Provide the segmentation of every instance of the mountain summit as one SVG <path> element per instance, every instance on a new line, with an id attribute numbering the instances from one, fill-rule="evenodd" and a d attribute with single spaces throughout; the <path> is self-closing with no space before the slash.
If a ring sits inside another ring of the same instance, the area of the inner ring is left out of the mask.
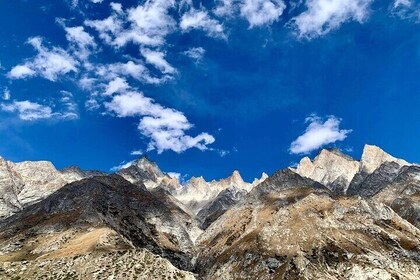
<path id="1" fill-rule="evenodd" d="M 26 279 L 62 278 L 97 279 L 129 279 L 133 278 L 174 279 L 418 279 L 420 267 L 420 166 L 391 156 L 376 146 L 366 145 L 360 162 L 335 149 L 324 149 L 312 160 L 308 157 L 303 157 L 296 169 L 288 168 L 277 171 L 270 176 L 264 173 L 252 183 L 245 182 L 237 169 L 227 178 L 208 182 L 201 176 L 192 178 L 184 185 L 169 176 L 147 157 L 142 157 L 113 175 L 97 171 L 84 171 L 77 167 L 70 167 L 59 171 L 48 161 L 13 163 L 0 157 L 0 262 L 2 266 L 0 278 L 13 279 L 18 275 Z"/>

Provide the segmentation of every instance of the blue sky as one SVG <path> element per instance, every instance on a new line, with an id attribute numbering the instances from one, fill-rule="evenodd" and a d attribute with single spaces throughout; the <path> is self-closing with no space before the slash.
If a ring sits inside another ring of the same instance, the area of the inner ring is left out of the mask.
<path id="1" fill-rule="evenodd" d="M 76 164 L 86 169 L 106 170 L 146 153 L 165 171 L 179 173 L 187 177 L 202 175 L 208 180 L 227 176 L 237 168 L 246 180 L 252 180 L 264 171 L 270 173 L 298 162 L 303 155 L 314 157 L 323 146 L 337 146 L 358 159 L 365 143 L 377 145 L 392 154 L 412 162 L 419 162 L 420 154 L 420 2 L 412 0 L 307 0 L 299 1 L 265 0 L 181 1 L 162 0 L 136 1 L 79 0 L 34 1 L 18 0 L 0 3 L 0 49 L 0 155 L 13 161 L 50 159 L 59 168 Z"/>

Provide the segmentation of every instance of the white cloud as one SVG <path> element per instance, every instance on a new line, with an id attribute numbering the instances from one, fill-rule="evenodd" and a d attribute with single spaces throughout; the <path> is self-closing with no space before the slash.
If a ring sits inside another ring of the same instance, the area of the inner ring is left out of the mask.
<path id="1" fill-rule="evenodd" d="M 89 1 L 96 4 L 101 3 L 104 1 L 102 0 L 91 0 Z"/>
<path id="2" fill-rule="evenodd" d="M 175 21 L 169 13 L 170 9 L 175 7 L 175 0 L 149 0 L 133 9 L 128 10 L 128 18 L 132 23 L 132 29 L 126 32 L 127 39 L 139 44 L 148 45 L 160 45 L 164 43 L 164 37 L 175 29 L 176 23 Z M 124 40 L 124 34 L 120 37 L 122 38 L 122 43 L 125 44 L 127 40 Z"/>
<path id="3" fill-rule="evenodd" d="M 123 11 L 122 6 L 115 3 L 110 4 L 113 9 L 113 14 L 109 17 L 103 20 L 89 20 L 85 21 L 85 25 L 94 28 L 99 32 L 99 36 L 107 43 L 116 47 L 121 47 L 131 42 L 143 46 L 159 46 L 164 44 L 166 35 L 174 31 L 177 24 L 170 14 L 170 9 L 175 7 L 176 2 L 173 0 L 149 0 L 134 8 Z M 128 25 L 130 27 L 124 27 Z"/>
<path id="4" fill-rule="evenodd" d="M 152 84 L 159 84 L 167 81 L 173 77 L 169 75 L 164 75 L 161 77 L 152 77 L 148 69 L 142 64 L 136 63 L 132 61 L 129 61 L 125 63 L 121 63 L 121 62 L 99 67 L 97 69 L 97 74 L 103 78 L 114 79 L 119 76 L 124 75 L 122 76 L 130 77 L 142 82 Z"/>
<path id="5" fill-rule="evenodd" d="M 59 104 L 62 108 L 62 110 L 58 112 L 54 112 L 51 106 L 39 104 L 40 103 L 32 102 L 27 100 L 21 101 L 14 100 L 13 102 L 3 103 L 0 104 L 0 109 L 5 112 L 16 113 L 19 119 L 26 121 L 33 121 L 45 119 L 62 120 L 73 120 L 79 118 L 78 111 L 78 107 L 73 97 L 72 93 L 65 91 L 61 91 L 61 97 L 59 100 Z"/>
<path id="6" fill-rule="evenodd" d="M 147 62 L 153 65 L 163 73 L 168 74 L 173 74 L 176 72 L 175 68 L 170 65 L 164 58 L 165 54 L 164 52 L 149 50 L 151 49 L 142 48 L 141 51 L 142 54 L 145 58 Z"/>
<path id="7" fill-rule="evenodd" d="M 259 26 L 270 24 L 279 19 L 286 7 L 285 3 L 281 0 L 244 0 L 241 5 L 240 10 L 241 16 L 245 17 L 249 21 L 250 27 Z"/>
<path id="8" fill-rule="evenodd" d="M 126 161 L 120 163 L 120 164 L 110 168 L 111 173 L 112 172 L 116 172 L 122 169 L 128 168 L 129 167 L 133 164 L 135 160 L 127 162 L 124 162 Z"/>
<path id="9" fill-rule="evenodd" d="M 237 7 L 236 8 L 235 2 L 237 2 L 238 1 L 230 0 L 219 0 L 218 2 L 217 0 L 216 6 L 214 10 L 214 12 L 217 16 L 222 17 L 232 17 Z"/>
<path id="10" fill-rule="evenodd" d="M 202 133 L 194 137 L 185 134 L 193 125 L 189 122 L 182 112 L 169 108 L 165 108 L 159 104 L 155 103 L 153 99 L 146 97 L 140 92 L 132 91 L 127 92 L 113 97 L 112 101 L 105 103 L 105 107 L 111 112 L 113 112 L 119 117 L 130 117 L 137 116 L 141 118 L 138 127 L 139 131 L 145 136 L 150 138 L 148 151 L 156 149 L 159 154 L 166 150 L 171 150 L 178 153 L 184 152 L 186 150 L 194 147 L 203 150 L 208 149 L 207 145 L 211 144 L 215 141 L 214 137 L 207 133 Z"/>
<path id="11" fill-rule="evenodd" d="M 215 9 L 213 11 L 217 16 L 225 18 L 232 19 L 237 16 L 240 16 L 248 21 L 250 27 L 269 25 L 278 20 L 283 13 L 287 5 L 281 0 L 221 0 L 217 1 Z"/>
<path id="12" fill-rule="evenodd" d="M 352 20 L 361 23 L 365 21 L 369 13 L 369 7 L 373 0 L 307 0 L 306 2 L 307 10 L 299 15 L 292 19 L 292 24 L 296 30 L 299 37 L 313 38 L 316 37 L 321 36 L 337 28 L 344 23 Z"/>
<path id="13" fill-rule="evenodd" d="M 83 77 L 79 79 L 78 84 L 81 89 L 86 90 L 92 90 L 95 85 L 96 81 L 96 79 L 91 77 L 89 77 L 86 75 L 83 76 Z"/>
<path id="14" fill-rule="evenodd" d="M 142 150 L 134 150 L 130 152 L 130 155 L 137 156 L 145 154 L 144 153 L 144 151 Z"/>
<path id="15" fill-rule="evenodd" d="M 73 94 L 70 92 L 62 90 L 61 95 L 60 102 L 64 109 L 62 112 L 58 113 L 54 113 L 54 116 L 59 119 L 70 120 L 79 118 L 78 107 L 77 103 L 75 102 Z"/>
<path id="16" fill-rule="evenodd" d="M 401 7 L 401 6 L 404 7 L 410 7 L 412 5 L 412 1 L 410 0 L 395 0 L 394 5 L 393 3 L 394 8 Z"/>
<path id="17" fill-rule="evenodd" d="M 42 119 L 48 119 L 52 117 L 52 109 L 48 106 L 47 106 L 32 102 L 25 100 L 27 101 L 14 101 L 9 104 L 1 103 L 0 107 L 2 111 L 13 113 L 17 113 L 19 118 L 26 121 L 32 121 Z"/>
<path id="18" fill-rule="evenodd" d="M 208 36 L 212 37 L 221 38 L 226 38 L 224 31 L 223 25 L 216 20 L 210 17 L 207 11 L 203 10 L 197 10 L 192 8 L 182 16 L 180 23 L 180 27 L 184 32 L 188 31 L 192 29 L 197 29 L 206 32 Z"/>
<path id="19" fill-rule="evenodd" d="M 85 106 L 88 111 L 92 111 L 100 108 L 100 105 L 98 101 L 92 97 L 90 98 L 85 102 Z"/>
<path id="20" fill-rule="evenodd" d="M 419 23 L 420 19 L 420 3 L 416 3 L 415 1 L 411 0 L 395 0 L 391 9 L 392 14 L 393 14 L 403 19 L 411 19 Z"/>
<path id="21" fill-rule="evenodd" d="M 130 88 L 130 87 L 126 81 L 126 80 L 119 77 L 118 77 L 111 81 L 110 81 L 105 90 L 104 95 L 109 96 L 115 93 L 122 92 L 124 92 Z"/>
<path id="22" fill-rule="evenodd" d="M 291 143 L 289 150 L 291 154 L 306 154 L 312 151 L 316 150 L 325 145 L 333 143 L 337 141 L 343 141 L 352 130 L 340 129 L 339 127 L 341 120 L 333 116 L 329 116 L 324 123 L 321 118 L 315 115 L 311 115 L 311 116 L 307 118 L 305 122 L 310 122 L 304 133 Z"/>
<path id="23" fill-rule="evenodd" d="M 94 39 L 90 34 L 85 31 L 83 26 L 78 26 L 76 27 L 64 27 L 66 34 L 66 38 L 72 45 L 72 49 L 75 55 L 82 60 L 86 60 L 88 56 L 92 53 L 92 51 L 96 49 L 97 45 L 94 40 Z"/>
<path id="24" fill-rule="evenodd" d="M 16 79 L 20 79 L 33 76 L 37 73 L 26 65 L 18 65 L 14 67 L 13 67 L 9 73 L 8 72 L 8 77 L 11 78 Z"/>
<path id="25" fill-rule="evenodd" d="M 121 33 L 123 29 L 123 25 L 124 21 L 121 19 L 120 12 L 113 9 L 113 14 L 107 18 L 102 20 L 85 20 L 84 24 L 89 27 L 94 28 L 99 34 L 99 38 L 100 38 L 110 45 L 115 45 L 114 40 L 116 35 Z"/>
<path id="26" fill-rule="evenodd" d="M 205 53 L 205 49 L 201 47 L 195 47 L 188 49 L 189 50 L 183 52 L 183 54 L 193 59 L 197 62 L 201 61 Z"/>
<path id="27" fill-rule="evenodd" d="M 9 89 L 7 88 L 6 87 L 3 91 L 2 99 L 7 101 L 8 100 L 11 98 L 11 94 Z"/>
<path id="28" fill-rule="evenodd" d="M 32 59 L 21 65 L 18 65 L 12 68 L 8 75 L 9 78 L 16 79 L 20 79 L 37 75 L 54 82 L 59 76 L 72 72 L 78 72 L 77 68 L 78 62 L 73 58 L 63 49 L 56 47 L 49 49 L 45 48 L 42 44 L 42 40 L 39 36 L 28 39 L 28 43 L 32 45 L 39 53 Z"/>

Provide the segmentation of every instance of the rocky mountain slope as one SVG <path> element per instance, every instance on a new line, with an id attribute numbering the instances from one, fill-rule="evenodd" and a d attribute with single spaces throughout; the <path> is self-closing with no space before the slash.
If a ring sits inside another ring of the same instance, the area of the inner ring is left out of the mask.
<path id="1" fill-rule="evenodd" d="M 336 150 L 331 150 L 323 149 L 317 157 L 315 158 L 313 164 L 308 157 L 304 157 L 300 162 L 296 170 L 296 172 L 302 176 L 312 179 L 324 185 L 334 192 L 339 193 L 346 193 L 348 187 L 352 179 L 359 169 L 359 162 L 358 162 Z"/>
<path id="2" fill-rule="evenodd" d="M 419 275 L 420 246 L 420 231 L 395 213 L 392 209 L 379 203 L 354 197 L 334 198 L 329 190 L 309 179 L 304 179 L 289 169 L 275 174 L 257 187 L 239 204 L 225 213 L 208 228 L 199 239 L 198 246 L 199 250 L 198 261 L 201 277 L 208 279 L 382 279 L 417 279 Z"/>
<path id="3" fill-rule="evenodd" d="M 83 238 L 78 236 L 100 228 L 109 228 L 118 233 L 120 239 L 126 240 L 136 248 L 146 248 L 152 252 L 168 258 L 177 267 L 191 268 L 190 263 L 193 253 L 193 243 L 190 238 L 186 225 L 190 221 L 191 217 L 169 201 L 164 201 L 147 190 L 144 186 L 134 185 L 117 175 L 110 175 L 85 179 L 67 185 L 45 199 L 26 208 L 22 211 L 0 223 L 0 247 L 3 253 L 15 260 L 43 258 L 46 254 L 58 255 L 61 248 L 65 249 L 70 240 L 77 244 L 74 238 Z M 46 235 L 50 236 L 54 244 L 49 244 L 50 240 L 44 240 L 48 243 L 40 242 Z M 69 250 L 73 255 L 75 251 Z"/>
<path id="4" fill-rule="evenodd" d="M 296 169 L 288 168 L 276 172 L 271 176 L 263 175 L 252 183 L 245 182 L 237 170 L 228 178 L 208 182 L 202 177 L 193 177 L 184 185 L 164 172 L 145 156 L 113 175 L 97 171 L 83 171 L 75 166 L 58 171 L 50 162 L 35 162 L 13 163 L 0 158 L 0 234 L 0 279 L 237 279 L 420 279 L 420 166 L 391 156 L 376 146 L 365 145 L 360 162 L 335 149 L 323 149 L 313 161 L 307 157 L 303 158 Z"/>
<path id="5" fill-rule="evenodd" d="M 0 218 L 5 218 L 21 210 L 26 207 L 43 199 L 68 183 L 90 177 L 107 174 L 105 172 L 95 171 L 83 171 L 78 168 L 66 168 L 61 171 L 57 170 L 51 162 L 45 161 L 28 161 L 16 163 L 6 160 L 0 157 Z"/>
<path id="6" fill-rule="evenodd" d="M 229 189 L 232 191 L 224 192 L 224 197 L 231 195 L 228 199 L 235 201 L 237 192 L 248 192 L 256 185 L 265 180 L 267 176 L 264 172 L 261 178 L 253 180 L 253 183 L 248 183 L 243 180 L 238 170 L 235 170 L 230 177 L 219 180 L 213 180 L 207 183 L 203 177 L 192 177 L 186 184 L 186 185 L 174 194 L 175 197 L 190 208 L 195 215 L 201 210 L 210 207 L 214 200 L 217 200 L 220 193 Z"/>

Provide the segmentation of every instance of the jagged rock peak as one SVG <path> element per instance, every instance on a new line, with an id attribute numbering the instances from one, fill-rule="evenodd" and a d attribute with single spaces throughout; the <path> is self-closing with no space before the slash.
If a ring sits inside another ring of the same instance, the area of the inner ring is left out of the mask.
<path id="1" fill-rule="evenodd" d="M 364 147 L 363 152 L 361 159 L 361 167 L 360 165 L 361 170 L 367 173 L 371 173 L 378 168 L 382 164 L 386 162 L 395 162 L 403 166 L 410 164 L 404 160 L 396 158 L 387 153 L 377 146 L 371 145 L 366 144 Z"/>
<path id="2" fill-rule="evenodd" d="M 299 175 L 309 178 L 322 184 L 337 192 L 344 193 L 347 189 L 352 179 L 359 169 L 359 162 L 344 154 L 336 149 L 323 149 L 315 158 L 313 162 L 308 157 L 304 157 L 300 162 L 296 170 Z"/>
<path id="3" fill-rule="evenodd" d="M 151 166 L 155 168 L 159 169 L 158 165 L 153 161 L 150 159 L 149 159 L 147 155 L 143 155 L 133 162 L 133 165 L 135 165 L 139 167 L 139 168 L 143 168 Z"/>
<path id="4" fill-rule="evenodd" d="M 323 149 L 334 154 L 338 156 L 343 157 L 349 160 L 355 160 L 352 157 L 346 154 L 344 154 L 342 150 L 336 147 L 331 147 L 333 148 L 329 148 Z"/>
<path id="5" fill-rule="evenodd" d="M 78 166 L 67 166 L 69 167 L 65 167 L 60 170 L 60 172 L 78 172 L 82 171 L 80 167 Z"/>
<path id="6" fill-rule="evenodd" d="M 255 178 L 253 182 L 252 183 L 253 188 L 255 186 L 256 186 L 261 183 L 266 179 L 269 177 L 265 172 L 262 172 L 262 174 L 260 178 Z"/>
<path id="7" fill-rule="evenodd" d="M 241 176 L 238 170 L 234 170 L 231 176 L 230 176 L 226 178 L 221 180 L 221 181 L 225 181 L 232 184 L 239 186 L 243 185 L 244 183 L 244 181 Z"/>
<path id="8" fill-rule="evenodd" d="M 204 178 L 203 176 L 196 177 L 194 176 L 187 181 L 186 186 L 186 187 L 189 186 L 197 187 L 200 186 L 208 185 L 208 184 Z"/>

